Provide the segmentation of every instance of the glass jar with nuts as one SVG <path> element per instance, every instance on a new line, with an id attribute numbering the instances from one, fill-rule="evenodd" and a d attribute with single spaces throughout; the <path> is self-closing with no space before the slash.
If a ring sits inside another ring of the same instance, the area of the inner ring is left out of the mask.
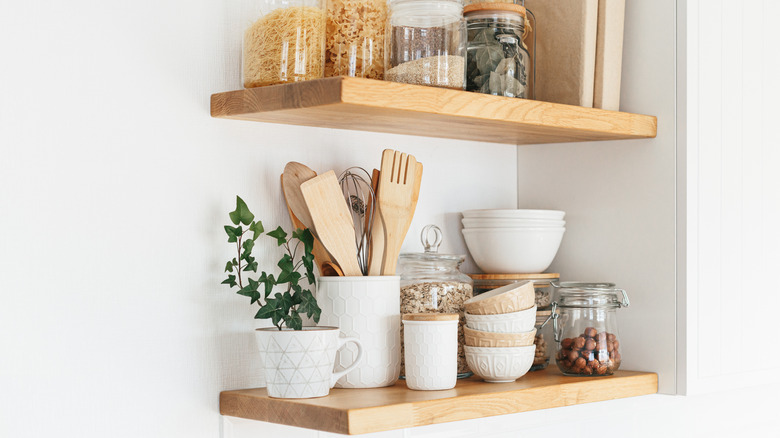
<path id="1" fill-rule="evenodd" d="M 611 283 L 585 283 L 565 282 L 556 285 L 558 297 L 553 303 L 552 317 L 554 338 L 557 344 L 556 363 L 563 374 L 579 376 L 588 375 L 600 376 L 613 374 L 621 365 L 620 345 L 616 315 L 616 309 L 629 306 L 629 300 L 625 291 L 617 288 Z"/>
<path id="2" fill-rule="evenodd" d="M 425 253 L 408 253 L 400 255 L 398 274 L 401 276 L 401 314 L 422 313 L 455 313 L 460 315 L 458 329 L 458 378 L 464 378 L 472 375 L 465 359 L 463 327 L 465 323 L 464 302 L 473 297 L 473 282 L 470 277 L 459 270 L 459 266 L 465 259 L 464 255 L 439 254 L 438 250 L 442 237 L 441 229 L 433 225 L 428 225 L 423 229 L 421 239 L 425 249 Z M 402 341 L 402 361 L 404 356 Z M 402 362 L 402 375 L 405 373 Z"/>

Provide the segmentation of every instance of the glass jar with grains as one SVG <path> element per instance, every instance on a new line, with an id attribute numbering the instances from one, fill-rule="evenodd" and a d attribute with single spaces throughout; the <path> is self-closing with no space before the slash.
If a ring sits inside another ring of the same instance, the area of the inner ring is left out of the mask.
<path id="1" fill-rule="evenodd" d="M 465 324 L 464 302 L 473 297 L 473 283 L 471 278 L 459 271 L 459 266 L 466 259 L 464 255 L 439 254 L 437 251 L 442 239 L 441 229 L 433 225 L 428 225 L 423 229 L 421 239 L 425 249 L 425 253 L 408 253 L 400 255 L 399 266 L 399 274 L 401 278 L 401 314 L 422 313 L 456 313 L 460 315 L 458 329 L 458 377 L 463 378 L 472 375 L 465 359 L 463 328 Z"/>
<path id="2" fill-rule="evenodd" d="M 247 28 L 244 33 L 242 57 L 242 79 L 244 87 L 248 88 L 314 79 L 323 77 L 326 15 L 322 0 L 261 0 L 250 2 Z"/>
<path id="3" fill-rule="evenodd" d="M 616 309 L 623 307 L 628 307 L 630 303 L 625 290 L 617 289 L 613 283 L 590 283 L 564 282 L 559 285 L 555 284 L 557 295 L 552 307 L 553 334 L 557 345 L 556 363 L 563 374 L 579 376 L 586 375 L 600 376 L 613 374 L 619 367 L 621 363 L 620 345 L 616 315 Z"/>
<path id="4" fill-rule="evenodd" d="M 327 23 L 326 28 L 325 77 L 344 76 L 360 77 L 375 79 L 383 79 L 384 73 L 385 27 L 387 19 L 387 5 L 386 0 L 327 0 Z"/>
<path id="5" fill-rule="evenodd" d="M 528 48 L 524 40 L 527 36 L 526 11 L 523 6 L 507 3 L 474 3 L 464 8 L 468 36 L 467 55 L 467 83 L 465 90 L 507 97 L 530 98 L 529 90 L 531 83 L 531 60 Z"/>
<path id="6" fill-rule="evenodd" d="M 461 0 L 391 0 L 389 4 L 389 19 L 386 28 L 387 52 L 385 66 L 385 79 L 392 81 L 457 89 L 465 89 L 465 48 L 466 38 Z"/>

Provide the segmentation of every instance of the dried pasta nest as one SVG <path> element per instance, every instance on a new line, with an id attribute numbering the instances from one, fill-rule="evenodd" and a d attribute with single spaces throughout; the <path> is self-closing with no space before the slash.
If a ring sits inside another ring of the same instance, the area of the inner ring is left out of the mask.
<path id="1" fill-rule="evenodd" d="M 325 13 L 322 9 L 308 6 L 297 6 L 276 9 L 260 18 L 247 29 L 244 36 L 243 59 L 244 87 L 248 88 L 281 83 L 314 79 L 323 77 L 323 52 L 325 32 Z"/>
<path id="2" fill-rule="evenodd" d="M 387 6 L 385 0 L 329 0 L 326 30 L 326 46 L 325 73 L 326 77 L 345 75 L 377 79 L 383 79 L 384 73 L 384 54 L 385 24 L 387 17 Z"/>

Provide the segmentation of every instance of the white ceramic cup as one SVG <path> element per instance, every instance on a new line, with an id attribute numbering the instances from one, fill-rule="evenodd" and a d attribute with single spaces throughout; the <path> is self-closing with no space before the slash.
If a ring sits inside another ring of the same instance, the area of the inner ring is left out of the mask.
<path id="1" fill-rule="evenodd" d="M 400 344 L 400 276 L 364 276 L 362 277 L 320 277 L 318 281 L 317 300 L 322 311 L 319 324 L 334 326 L 338 326 L 345 335 L 359 339 L 363 343 L 365 359 L 352 371 L 341 377 L 335 386 L 341 388 L 373 388 L 393 385 L 398 379 L 400 372 L 401 353 Z M 336 363 L 336 371 L 341 371 L 353 362 L 358 352 L 351 344 L 338 352 Z"/>
<path id="2" fill-rule="evenodd" d="M 405 375 L 407 387 L 414 390 L 442 390 L 454 388 L 457 380 L 458 338 L 457 332 L 459 319 L 457 314 L 438 314 L 442 315 L 451 315 L 451 319 L 425 320 L 414 320 L 416 315 L 433 315 L 431 314 L 404 315 Z"/>
<path id="3" fill-rule="evenodd" d="M 364 357 L 361 341 L 351 337 L 339 338 L 339 329 L 335 327 L 305 327 L 299 331 L 288 329 L 279 330 L 275 327 L 256 329 L 256 341 L 262 356 L 265 372 L 267 392 L 270 397 L 279 398 L 309 398 L 326 396 L 339 378 L 356 367 Z M 352 364 L 343 371 L 334 372 L 333 367 L 337 351 L 348 342 L 357 345 L 357 356 Z"/>

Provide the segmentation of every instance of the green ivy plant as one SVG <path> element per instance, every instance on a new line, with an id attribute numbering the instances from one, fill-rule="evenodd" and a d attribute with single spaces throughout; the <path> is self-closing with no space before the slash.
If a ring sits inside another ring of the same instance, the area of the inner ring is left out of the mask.
<path id="1" fill-rule="evenodd" d="M 309 285 L 315 286 L 315 278 L 313 273 L 314 259 L 312 252 L 314 237 L 308 229 L 297 229 L 290 236 L 280 227 L 265 234 L 277 241 L 278 246 L 284 247 L 285 253 L 276 265 L 282 270 L 276 278 L 263 270 L 258 278 L 251 278 L 249 272 L 257 273 L 258 263 L 252 253 L 256 242 L 264 233 L 263 225 L 250 211 L 245 202 L 237 195 L 235 211 L 228 213 L 233 225 L 225 225 L 224 229 L 228 236 L 228 242 L 236 244 L 237 256 L 226 263 L 225 271 L 230 275 L 221 283 L 233 288 L 238 287 L 237 294 L 251 298 L 251 305 L 257 303 L 260 307 L 255 316 L 256 319 L 270 319 L 279 330 L 284 326 L 296 330 L 302 330 L 302 321 L 301 314 L 305 314 L 316 322 L 319 322 L 321 311 L 312 292 L 301 285 L 301 281 L 304 275 Z M 276 286 L 281 286 L 282 291 L 274 293 Z M 302 244 L 303 254 L 297 256 Z M 298 272 L 303 266 L 305 274 Z"/>

